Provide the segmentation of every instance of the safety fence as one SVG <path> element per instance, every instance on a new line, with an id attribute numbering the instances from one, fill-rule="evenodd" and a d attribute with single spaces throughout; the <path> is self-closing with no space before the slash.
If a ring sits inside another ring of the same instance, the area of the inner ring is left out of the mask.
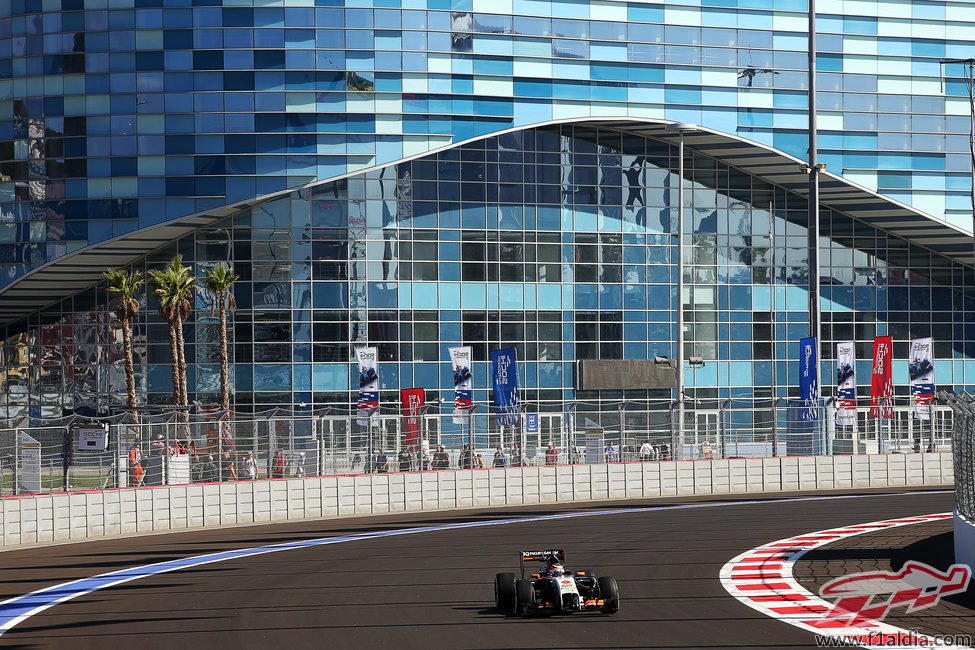
<path id="1" fill-rule="evenodd" d="M 941 390 L 938 397 L 951 408 L 953 413 L 953 436 L 952 457 L 954 470 L 955 484 L 956 512 L 970 522 L 975 522 L 975 397 L 966 392 L 956 393 Z"/>
<path id="2" fill-rule="evenodd" d="M 661 403 L 657 408 L 637 411 L 624 402 L 615 409 L 589 410 L 584 403 L 573 403 L 560 410 L 521 414 L 518 425 L 501 425 L 494 413 L 475 413 L 459 417 L 449 413 L 424 412 L 412 417 L 382 413 L 362 418 L 353 413 L 275 411 L 230 419 L 224 413 L 144 415 L 136 425 L 129 416 L 99 419 L 76 416 L 42 426 L 27 419 L 0 431 L 0 495 L 136 486 L 427 470 L 678 460 L 950 451 L 959 411 L 953 406 L 933 406 L 931 419 L 919 420 L 911 405 L 894 405 L 891 419 L 872 419 L 866 407 L 847 413 L 846 424 L 838 425 L 833 402 L 813 407 L 781 400 L 760 406 L 724 402 L 716 408 L 702 408 L 696 404 Z"/>

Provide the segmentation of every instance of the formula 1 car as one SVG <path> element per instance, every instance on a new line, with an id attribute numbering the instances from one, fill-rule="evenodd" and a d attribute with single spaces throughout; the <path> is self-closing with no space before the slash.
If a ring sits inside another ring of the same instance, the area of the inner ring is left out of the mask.
<path id="1" fill-rule="evenodd" d="M 514 573 L 497 573 L 495 583 L 495 598 L 497 608 L 511 615 L 529 617 L 538 614 L 571 613 L 577 611 L 599 611 L 606 614 L 615 614 L 620 609 L 620 599 L 616 581 L 613 577 L 606 576 L 598 577 L 591 571 L 566 571 L 565 566 L 565 553 L 563 548 L 539 551 L 522 551 L 521 556 L 521 579 L 516 579 Z M 542 566 L 538 572 L 525 577 L 525 561 L 542 561 Z"/>

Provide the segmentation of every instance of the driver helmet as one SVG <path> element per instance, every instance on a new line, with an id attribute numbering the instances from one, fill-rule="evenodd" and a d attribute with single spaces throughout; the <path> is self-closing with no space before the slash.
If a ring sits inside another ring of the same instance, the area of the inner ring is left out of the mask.
<path id="1" fill-rule="evenodd" d="M 549 568 L 549 574 L 556 577 L 560 577 L 565 574 L 565 570 L 563 564 L 554 563 Z"/>

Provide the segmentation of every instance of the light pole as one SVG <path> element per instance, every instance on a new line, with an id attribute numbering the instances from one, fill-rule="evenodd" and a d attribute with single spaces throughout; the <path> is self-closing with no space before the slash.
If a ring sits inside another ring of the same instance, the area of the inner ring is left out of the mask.
<path id="1" fill-rule="evenodd" d="M 820 336 L 821 330 L 820 287 L 819 234 L 819 176 L 825 169 L 825 165 L 817 163 L 817 142 L 816 39 L 815 0 L 809 0 L 808 11 L 808 165 L 800 165 L 801 170 L 809 174 L 807 238 L 808 258 L 809 337 L 815 338 L 817 364 L 819 357 Z"/>
<path id="2" fill-rule="evenodd" d="M 665 128 L 671 131 L 675 131 L 679 134 L 678 157 L 678 208 L 676 241 L 677 251 L 675 263 L 677 267 L 677 323 L 675 360 L 676 364 L 676 397 L 678 402 L 677 425 L 677 440 L 683 439 L 684 419 L 684 406 L 683 399 L 685 384 L 685 377 L 683 360 L 684 354 L 684 314 L 683 310 L 684 276 L 683 272 L 684 262 L 684 209 L 685 199 L 684 194 L 685 154 L 684 137 L 686 132 L 697 130 L 698 126 L 688 123 L 679 122 L 668 124 Z"/>

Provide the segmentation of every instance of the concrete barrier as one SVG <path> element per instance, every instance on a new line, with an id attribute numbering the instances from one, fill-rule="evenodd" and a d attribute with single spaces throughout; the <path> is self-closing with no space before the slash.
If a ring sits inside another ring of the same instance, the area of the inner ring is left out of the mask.
<path id="1" fill-rule="evenodd" d="M 763 458 L 546 466 L 319 477 L 150 487 L 0 498 L 0 547 L 48 543 L 217 526 L 277 522 L 317 518 L 614 499 L 635 499 L 679 495 L 739 494 L 840 488 L 949 485 L 953 482 L 951 453 Z"/>

